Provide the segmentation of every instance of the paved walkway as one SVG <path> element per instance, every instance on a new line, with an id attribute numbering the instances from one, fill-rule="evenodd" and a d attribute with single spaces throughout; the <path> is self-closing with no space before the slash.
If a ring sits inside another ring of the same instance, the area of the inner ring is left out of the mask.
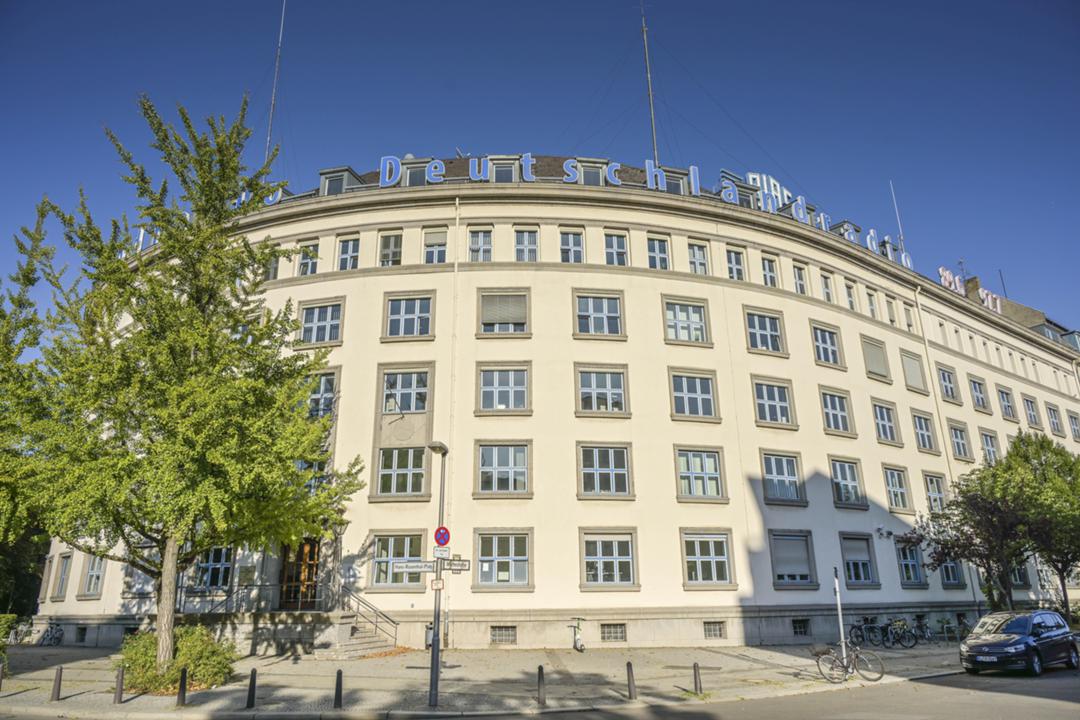
<path id="1" fill-rule="evenodd" d="M 90 718 L 259 718 L 266 720 L 272 716 L 389 717 L 428 713 L 427 696 L 429 654 L 415 650 L 385 657 L 345 661 L 315 660 L 305 656 L 248 657 L 238 662 L 236 677 L 224 687 L 189 694 L 187 710 L 177 711 L 174 696 L 133 696 L 117 707 L 111 704 L 115 675 L 108 649 L 15 647 L 9 651 L 12 676 L 5 678 L 0 693 L 0 715 Z M 639 704 L 691 704 L 811 693 L 866 684 L 858 679 L 838 687 L 822 680 L 807 646 L 627 649 L 590 649 L 581 655 L 571 650 L 451 650 L 443 653 L 439 714 L 535 713 L 541 710 L 537 700 L 537 666 L 545 667 L 547 711 L 633 705 L 627 696 L 626 661 L 633 661 Z M 878 652 L 887 666 L 884 683 L 961 671 L 954 645 Z M 256 710 L 244 710 L 249 669 L 257 668 L 258 684 Z M 335 670 L 344 672 L 344 712 L 332 710 Z M 64 665 L 61 701 L 48 703 L 55 667 Z M 693 695 L 692 663 L 700 664 L 704 695 Z"/>

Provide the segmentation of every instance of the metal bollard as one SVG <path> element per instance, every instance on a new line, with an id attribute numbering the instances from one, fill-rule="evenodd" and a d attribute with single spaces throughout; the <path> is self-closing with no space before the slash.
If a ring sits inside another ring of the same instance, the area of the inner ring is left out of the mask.
<path id="1" fill-rule="evenodd" d="M 124 682 L 124 675 L 125 673 L 124 668 L 121 664 L 117 671 L 113 699 L 113 704 L 122 704 L 123 700 Z"/>
<path id="2" fill-rule="evenodd" d="M 538 704 L 541 706 L 546 706 L 546 690 L 544 672 L 543 666 L 539 664 L 537 672 Z"/>
<path id="3" fill-rule="evenodd" d="M 249 684 L 248 688 L 246 704 L 246 709 L 252 709 L 255 707 L 256 691 L 256 669 L 252 668 L 250 672 Z"/>
<path id="4" fill-rule="evenodd" d="M 50 700 L 50 702 L 60 701 L 62 677 L 62 666 L 56 668 Z"/>
<path id="5" fill-rule="evenodd" d="M 182 707 L 186 705 L 187 678 L 187 668 L 185 667 L 180 669 L 180 676 L 176 706 L 178 707 Z"/>
<path id="6" fill-rule="evenodd" d="M 626 664 L 627 674 L 628 696 L 630 700 L 637 700 L 637 692 L 632 663 L 629 660 Z"/>
<path id="7" fill-rule="evenodd" d="M 343 672 L 339 669 L 336 673 L 336 679 L 333 706 L 334 709 L 342 709 L 343 703 Z"/>
<path id="8" fill-rule="evenodd" d="M 694 693 L 699 696 L 703 694 L 699 663 L 695 662 L 693 666 Z"/>

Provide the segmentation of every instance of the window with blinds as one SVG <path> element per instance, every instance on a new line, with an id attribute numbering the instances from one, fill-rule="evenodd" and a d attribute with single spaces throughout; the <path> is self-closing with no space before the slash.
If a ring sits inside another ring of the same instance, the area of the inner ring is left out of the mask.
<path id="1" fill-rule="evenodd" d="M 870 541 L 867 537 L 841 536 L 841 546 L 847 583 L 850 585 L 873 584 L 877 583 L 874 565 L 871 554 Z"/>
<path id="2" fill-rule="evenodd" d="M 775 585 L 811 585 L 814 581 L 809 546 L 809 533 L 771 533 L 771 540 L 774 581 Z"/>
<path id="3" fill-rule="evenodd" d="M 905 380 L 906 386 L 910 389 L 921 393 L 928 394 L 929 390 L 923 368 L 921 357 L 917 355 L 901 351 L 901 362 Z"/>
<path id="4" fill-rule="evenodd" d="M 520 292 L 513 293 L 485 293 L 480 295 L 480 333 L 485 334 L 516 334 L 528 332 L 528 294 Z"/>
<path id="5" fill-rule="evenodd" d="M 862 337 L 861 342 L 867 374 L 871 377 L 888 381 L 891 380 L 885 346 L 881 341 L 866 337 Z"/>

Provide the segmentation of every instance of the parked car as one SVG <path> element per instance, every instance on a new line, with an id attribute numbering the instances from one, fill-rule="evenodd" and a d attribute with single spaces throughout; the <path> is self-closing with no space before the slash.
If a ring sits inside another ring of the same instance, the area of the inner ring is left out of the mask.
<path id="1" fill-rule="evenodd" d="M 1076 640 L 1068 625 L 1057 612 L 1039 610 L 1028 612 L 999 612 L 984 616 L 960 645 L 960 660 L 967 674 L 976 674 L 982 670 L 1026 670 L 1032 675 L 1040 675 L 1046 666 L 1062 663 L 1075 670 L 1080 664 Z"/>

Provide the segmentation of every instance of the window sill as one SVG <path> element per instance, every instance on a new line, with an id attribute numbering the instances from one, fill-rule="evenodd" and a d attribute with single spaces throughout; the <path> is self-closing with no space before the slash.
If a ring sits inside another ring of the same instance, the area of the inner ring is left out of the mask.
<path id="1" fill-rule="evenodd" d="M 684 582 L 683 587 L 684 591 L 733 591 L 738 590 L 738 583 L 696 583 Z"/>
<path id="2" fill-rule="evenodd" d="M 911 509 L 893 507 L 889 507 L 889 511 L 891 514 L 908 516 L 914 516 L 917 514 L 915 510 Z"/>
<path id="3" fill-rule="evenodd" d="M 961 462 L 970 463 L 975 463 L 976 461 L 974 457 L 966 456 L 958 456 L 954 455 L 954 460 Z"/>
<path id="4" fill-rule="evenodd" d="M 792 583 L 788 584 L 784 583 L 777 583 L 773 582 L 773 589 L 779 591 L 817 591 L 820 587 L 819 583 Z"/>
<path id="5" fill-rule="evenodd" d="M 891 446 L 889 447 L 903 448 L 904 446 L 903 442 L 887 440 L 879 438 L 876 438 L 877 443 L 881 445 Z"/>
<path id="6" fill-rule="evenodd" d="M 893 385 L 893 381 L 891 377 L 882 376 L 873 374 L 868 372 L 867 376 L 869 379 L 889 385 Z"/>
<path id="7" fill-rule="evenodd" d="M 706 496 L 682 495 L 681 494 L 676 497 L 677 502 L 681 503 L 696 504 L 730 504 L 730 499 L 725 496 L 718 496 L 714 497 Z"/>
<path id="8" fill-rule="evenodd" d="M 917 447 L 918 451 L 922 453 L 937 456 L 941 456 L 941 451 L 935 448 L 929 448 Z"/>
<path id="9" fill-rule="evenodd" d="M 96 594 L 78 594 L 74 597 L 76 601 L 87 601 L 100 600 L 102 596 L 100 592 Z"/>
<path id="10" fill-rule="evenodd" d="M 387 594 L 402 593 L 421 594 L 427 591 L 426 585 L 422 584 L 418 585 L 381 586 L 368 586 L 364 591 L 365 594 Z"/>
<path id="11" fill-rule="evenodd" d="M 993 416 L 993 412 L 990 408 L 982 407 L 973 404 L 973 408 L 976 412 L 990 416 Z"/>
<path id="12" fill-rule="evenodd" d="M 579 410 L 575 412 L 575 417 L 582 418 L 599 418 L 622 419 L 627 419 L 631 418 L 631 412 L 611 412 L 583 411 Z"/>
<path id="13" fill-rule="evenodd" d="M 847 372 L 848 369 L 846 365 L 842 364 L 838 364 L 830 363 L 823 361 L 815 359 L 815 364 L 821 367 L 827 368 L 844 372 Z"/>
<path id="14" fill-rule="evenodd" d="M 1051 431 L 1051 434 L 1057 437 L 1063 438 L 1067 438 L 1067 435 L 1063 432 L 1059 432 Z"/>
<path id="15" fill-rule="evenodd" d="M 963 403 L 961 400 L 949 398 L 942 394 L 941 401 L 960 407 L 962 407 Z"/>
<path id="16" fill-rule="evenodd" d="M 369 494 L 368 499 L 369 503 L 379 503 L 402 502 L 413 503 L 428 502 L 432 499 L 429 492 L 424 494 L 407 495 L 379 494 Z"/>
<path id="17" fill-rule="evenodd" d="M 317 349 L 338 347 L 342 345 L 343 341 L 339 339 L 334 341 L 316 342 L 310 342 L 306 343 L 301 340 L 296 340 L 294 343 L 294 349 L 299 350 L 313 350 Z"/>
<path id="18" fill-rule="evenodd" d="M 723 420 L 718 416 L 700 416 L 686 415 L 671 413 L 670 418 L 675 421 L 679 421 L 705 423 L 719 423 Z"/>
<path id="19" fill-rule="evenodd" d="M 967 588 L 966 583 L 942 583 L 942 590 L 966 590 Z"/>
<path id="20" fill-rule="evenodd" d="M 755 425 L 760 428 L 796 431 L 800 428 L 798 424 L 782 423 L 756 420 Z"/>
<path id="21" fill-rule="evenodd" d="M 614 341 L 627 341 L 628 336 L 624 334 L 617 335 L 613 334 L 591 333 L 585 333 L 573 332 L 572 338 L 578 340 L 591 340 Z"/>
<path id="22" fill-rule="evenodd" d="M 1002 415 L 1002 419 L 1013 423 L 1020 424 L 1020 419 L 1017 417 Z"/>
<path id="23" fill-rule="evenodd" d="M 808 500 L 804 499 L 788 499 L 764 497 L 764 504 L 769 505 L 791 507 L 808 507 Z"/>
<path id="24" fill-rule="evenodd" d="M 779 352 L 748 347 L 746 351 L 750 354 L 774 357 L 786 359 L 790 358 L 790 354 L 785 351 L 779 351 Z"/>
<path id="25" fill-rule="evenodd" d="M 491 491 L 473 491 L 472 498 L 477 500 L 494 499 L 533 499 L 533 492 Z"/>
<path id="26" fill-rule="evenodd" d="M 480 585 L 475 583 L 471 585 L 471 591 L 475 593 L 531 593 L 536 590 L 533 585 L 517 585 L 507 584 L 504 586 Z"/>
<path id="27" fill-rule="evenodd" d="M 637 498 L 633 493 L 623 494 L 586 494 L 578 491 L 576 498 L 582 501 L 633 501 Z"/>
<path id="28" fill-rule="evenodd" d="M 474 334 L 476 339 L 532 339 L 532 332 L 514 333 L 488 333 L 478 332 Z"/>
<path id="29" fill-rule="evenodd" d="M 388 336 L 382 335 L 379 339 L 381 343 L 418 342 L 423 342 L 434 341 L 435 337 L 434 333 L 425 335 L 399 336 Z"/>
<path id="30" fill-rule="evenodd" d="M 519 410 L 474 410 L 474 416 L 479 417 L 486 417 L 490 416 L 494 417 L 507 416 L 531 416 L 534 412 L 530 409 L 523 409 Z"/>
<path id="31" fill-rule="evenodd" d="M 864 502 L 862 503 L 856 503 L 838 502 L 834 500 L 834 507 L 840 509 L 846 509 L 864 511 L 869 511 L 869 503 Z"/>
<path id="32" fill-rule="evenodd" d="M 901 582 L 899 586 L 903 589 L 916 590 L 929 590 L 929 583 L 925 582 L 919 583 L 907 583 Z"/>
<path id="33" fill-rule="evenodd" d="M 580 583 L 578 589 L 582 592 L 640 592 L 641 588 L 640 584 L 630 584 L 616 585 L 618 584 L 604 585 Z"/>
<path id="34" fill-rule="evenodd" d="M 669 345 L 678 346 L 705 348 L 709 349 L 714 348 L 714 343 L 710 341 L 700 342 L 673 339 L 665 337 L 665 344 Z"/>
<path id="35" fill-rule="evenodd" d="M 878 590 L 882 588 L 880 582 L 874 582 L 872 583 L 845 583 L 847 590 Z"/>
<path id="36" fill-rule="evenodd" d="M 906 385 L 907 389 L 912 392 L 925 396 L 930 396 L 929 390 L 909 385 Z"/>
<path id="37" fill-rule="evenodd" d="M 837 430 L 829 429 L 824 429 L 824 434 L 832 436 L 850 439 L 857 439 L 858 437 L 857 433 L 853 432 L 848 432 Z"/>

